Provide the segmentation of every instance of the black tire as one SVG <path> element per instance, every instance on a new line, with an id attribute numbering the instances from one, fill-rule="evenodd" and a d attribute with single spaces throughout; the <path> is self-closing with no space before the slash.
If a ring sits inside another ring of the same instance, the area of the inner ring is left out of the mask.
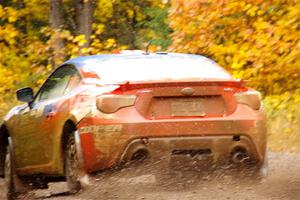
<path id="1" fill-rule="evenodd" d="M 268 175 L 268 155 L 266 151 L 265 154 L 263 162 L 258 163 L 250 168 L 248 171 L 249 178 L 251 178 L 253 180 L 261 181 L 267 177 Z"/>
<path id="2" fill-rule="evenodd" d="M 74 133 L 73 133 L 69 135 L 65 149 L 65 174 L 68 188 L 70 193 L 74 194 L 78 192 L 81 188 L 81 185 L 79 179 L 79 164 L 78 157 L 75 140 Z"/>
<path id="3" fill-rule="evenodd" d="M 8 200 L 12 200 L 15 199 L 21 194 L 28 193 L 26 192 L 30 191 L 30 187 L 17 175 L 15 168 L 14 155 L 12 142 L 10 136 L 8 139 L 8 143 L 5 149 L 5 155 L 4 174 L 4 178 L 6 186 L 6 196 Z"/>
<path id="4" fill-rule="evenodd" d="M 4 177 L 6 188 L 6 196 L 8 200 L 10 200 L 15 199 L 17 195 L 16 196 L 15 178 L 13 178 L 17 175 L 15 175 L 14 164 L 13 159 L 12 150 L 8 144 L 6 147 L 5 161 L 4 170 Z"/>

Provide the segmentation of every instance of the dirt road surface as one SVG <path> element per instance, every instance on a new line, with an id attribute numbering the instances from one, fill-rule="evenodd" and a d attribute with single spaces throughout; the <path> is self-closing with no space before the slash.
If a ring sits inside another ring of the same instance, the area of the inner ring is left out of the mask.
<path id="1" fill-rule="evenodd" d="M 214 200 L 218 199 L 223 200 L 250 200 L 254 199 L 261 200 L 300 200 L 300 154 L 284 153 L 269 153 L 269 174 L 267 178 L 259 181 L 242 176 L 233 176 L 229 171 L 219 170 L 209 173 L 207 171 L 202 173 L 190 170 L 180 170 L 173 174 L 163 178 L 157 172 L 164 166 L 150 165 L 145 164 L 143 165 L 126 167 L 118 170 L 109 170 L 91 176 L 89 180 L 89 186 L 77 195 L 67 195 L 64 183 L 60 183 L 50 184 L 49 190 L 36 190 L 18 199 L 38 199 L 61 200 L 91 200 L 95 199 L 104 200 Z M 4 185 L 3 180 L 0 180 L 0 200 L 4 199 L 3 190 Z"/>

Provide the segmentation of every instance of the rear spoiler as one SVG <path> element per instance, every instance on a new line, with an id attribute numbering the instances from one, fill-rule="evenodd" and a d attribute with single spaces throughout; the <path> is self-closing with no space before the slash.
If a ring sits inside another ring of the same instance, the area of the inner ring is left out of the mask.
<path id="1" fill-rule="evenodd" d="M 175 86 L 173 87 L 180 86 L 223 86 L 234 87 L 238 87 L 242 88 L 245 87 L 245 81 L 243 80 L 204 80 L 202 81 L 174 81 L 154 82 L 127 82 L 119 83 L 117 84 L 121 87 L 119 89 L 122 91 L 145 88 L 154 87 L 166 87 Z"/>

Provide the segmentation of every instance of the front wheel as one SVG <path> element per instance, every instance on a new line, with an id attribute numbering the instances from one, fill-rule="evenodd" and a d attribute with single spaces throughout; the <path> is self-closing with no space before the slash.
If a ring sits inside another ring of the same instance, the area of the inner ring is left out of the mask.
<path id="1" fill-rule="evenodd" d="M 69 192 L 73 194 L 78 192 L 81 188 L 81 185 L 79 179 L 79 165 L 78 154 L 75 141 L 74 134 L 70 134 L 68 138 L 67 143 L 65 150 L 65 174 Z"/>
<path id="2" fill-rule="evenodd" d="M 13 167 L 14 169 L 11 153 L 11 149 L 10 151 L 9 145 L 7 145 L 6 150 L 5 161 L 4 170 L 4 174 L 6 189 L 6 196 L 8 200 L 14 199 L 16 195 L 16 191 L 14 177 L 14 172 Z"/>
<path id="3" fill-rule="evenodd" d="M 14 156 L 13 151 L 12 142 L 10 137 L 9 136 L 7 145 L 5 149 L 5 155 L 4 174 L 4 178 L 6 187 L 6 191 L 5 191 L 7 199 L 10 200 L 12 200 L 16 198 L 18 193 L 24 193 L 28 191 L 29 189 L 18 176 L 16 173 L 15 168 Z"/>

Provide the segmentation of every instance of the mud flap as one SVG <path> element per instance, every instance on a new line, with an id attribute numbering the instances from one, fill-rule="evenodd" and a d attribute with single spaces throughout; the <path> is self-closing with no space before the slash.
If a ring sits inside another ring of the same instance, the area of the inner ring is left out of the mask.
<path id="1" fill-rule="evenodd" d="M 74 133 L 74 137 L 75 141 L 77 154 L 79 163 L 78 164 L 78 178 L 80 182 L 82 188 L 89 186 L 87 185 L 90 185 L 89 177 L 85 170 L 84 166 L 84 162 L 82 149 L 80 137 L 79 132 L 76 130 Z"/>
<path id="2" fill-rule="evenodd" d="M 259 172 L 258 170 L 258 175 L 262 178 L 264 178 L 268 176 L 268 153 L 266 149 L 265 153 L 264 160 L 261 166 L 260 167 Z"/>

